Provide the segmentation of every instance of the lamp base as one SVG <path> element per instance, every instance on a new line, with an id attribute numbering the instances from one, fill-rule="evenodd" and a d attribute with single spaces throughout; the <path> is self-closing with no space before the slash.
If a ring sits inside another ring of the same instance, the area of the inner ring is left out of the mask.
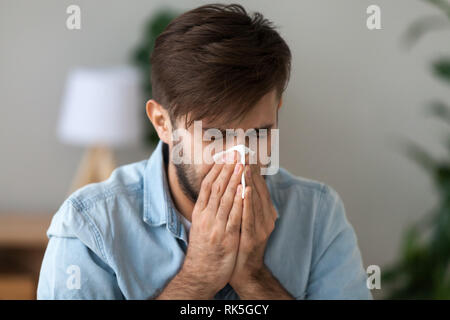
<path id="1" fill-rule="evenodd" d="M 69 194 L 84 186 L 91 183 L 99 182 L 107 180 L 116 166 L 115 158 L 111 149 L 105 146 L 94 146 L 87 149 L 84 154 L 71 185 Z"/>

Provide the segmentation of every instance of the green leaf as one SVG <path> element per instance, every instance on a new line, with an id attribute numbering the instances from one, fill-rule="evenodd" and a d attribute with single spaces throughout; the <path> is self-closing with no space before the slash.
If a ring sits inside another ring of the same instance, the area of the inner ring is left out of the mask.
<path id="1" fill-rule="evenodd" d="M 431 114 L 439 118 L 442 118 L 450 123 L 450 110 L 449 106 L 445 103 L 441 101 L 432 101 L 428 106 L 427 111 Z"/>
<path id="2" fill-rule="evenodd" d="M 426 152 L 423 148 L 416 144 L 412 142 L 409 142 L 404 144 L 405 153 L 421 167 L 428 172 L 432 173 L 436 165 L 436 162 L 434 158 Z"/>
<path id="3" fill-rule="evenodd" d="M 450 58 L 446 57 L 447 58 L 442 58 L 439 60 L 433 63 L 432 68 L 434 75 L 441 79 L 450 83 Z"/>
<path id="4" fill-rule="evenodd" d="M 438 206 L 429 212 L 420 220 L 407 229 L 403 236 L 401 251 L 398 259 L 392 267 L 388 267 L 386 273 L 382 278 L 388 285 L 389 298 L 394 299 L 450 299 L 450 159 L 437 160 L 421 147 L 414 143 L 410 142 L 404 145 L 407 154 L 418 164 L 430 174 L 438 191 L 439 201 Z M 433 17 L 426 17 L 414 23 L 408 31 L 406 39 L 409 44 L 413 43 L 425 33 L 448 25 L 448 20 L 450 16 L 450 2 L 446 0 L 424 0 L 444 13 L 446 21 Z M 445 82 L 450 82 L 450 57 L 443 57 L 433 63 L 432 68 L 434 74 Z M 450 108 L 444 102 L 436 101 L 429 105 L 429 112 L 450 125 Z M 450 138 L 449 136 L 447 146 L 450 152 Z"/>
<path id="5" fill-rule="evenodd" d="M 429 15 L 431 16 L 423 17 L 417 20 L 410 26 L 402 37 L 402 42 L 407 48 L 411 48 L 414 45 L 426 34 L 432 31 L 442 30 L 442 29 L 450 27 L 450 22 L 447 18 L 440 15 Z"/>
<path id="6" fill-rule="evenodd" d="M 436 168 L 435 175 L 435 181 L 439 190 L 447 195 L 450 195 L 450 164 L 446 163 L 440 165 Z"/>
<path id="7" fill-rule="evenodd" d="M 423 0 L 424 2 L 429 3 L 429 4 L 434 6 L 438 9 L 450 19 L 450 3 L 446 0 Z"/>

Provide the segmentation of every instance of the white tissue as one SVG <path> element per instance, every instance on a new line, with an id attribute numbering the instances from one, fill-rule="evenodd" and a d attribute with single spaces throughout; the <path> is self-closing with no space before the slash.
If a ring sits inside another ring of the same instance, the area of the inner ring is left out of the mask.
<path id="1" fill-rule="evenodd" d="M 253 155 L 255 151 L 253 151 L 242 144 L 241 144 L 234 146 L 224 151 L 214 154 L 213 157 L 214 161 L 217 161 L 221 158 L 224 153 L 228 153 L 234 151 L 235 151 L 239 152 L 240 156 L 240 161 L 245 167 L 245 155 L 248 154 Z M 244 199 L 245 185 L 245 178 L 244 173 L 243 171 L 241 179 L 242 189 L 242 199 Z"/>

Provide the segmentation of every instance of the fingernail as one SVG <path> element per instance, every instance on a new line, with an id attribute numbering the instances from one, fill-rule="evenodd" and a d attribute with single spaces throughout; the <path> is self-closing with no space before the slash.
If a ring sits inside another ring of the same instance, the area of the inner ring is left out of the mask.
<path id="1" fill-rule="evenodd" d="M 247 166 L 246 171 L 246 175 L 249 179 L 251 177 L 251 173 L 250 168 L 251 167 Z"/>
<path id="2" fill-rule="evenodd" d="M 242 192 L 242 186 L 240 183 L 237 188 L 237 194 L 241 194 Z"/>

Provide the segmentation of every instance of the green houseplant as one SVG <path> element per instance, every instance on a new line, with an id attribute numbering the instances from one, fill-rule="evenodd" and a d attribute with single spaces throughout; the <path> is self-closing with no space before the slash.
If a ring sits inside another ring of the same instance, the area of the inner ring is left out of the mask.
<path id="1" fill-rule="evenodd" d="M 150 74 L 151 74 L 151 67 L 150 58 L 156 39 L 159 35 L 173 19 L 177 16 L 176 12 L 170 9 L 162 9 L 151 16 L 145 26 L 143 36 L 139 45 L 134 50 L 131 57 L 132 63 L 138 67 L 142 74 L 142 86 L 146 99 L 152 98 L 152 90 Z M 144 139 L 145 143 L 150 146 L 154 146 L 158 141 L 158 137 L 153 127 L 149 122 L 145 113 L 145 109 L 143 109 L 143 118 L 145 122 Z"/>
<path id="2" fill-rule="evenodd" d="M 383 271 L 382 275 L 383 285 L 387 284 L 389 293 L 387 298 L 394 299 L 450 299 L 450 157 L 436 158 L 418 145 L 410 142 L 405 144 L 407 155 L 423 168 L 431 176 L 438 194 L 438 204 L 420 220 L 415 223 L 407 229 L 404 235 L 401 251 L 398 260 Z M 406 34 L 406 44 L 411 45 L 427 32 L 445 27 L 450 27 L 450 3 L 445 0 L 423 0 L 441 11 L 438 15 L 424 17 L 413 24 Z M 438 58 L 431 64 L 431 69 L 436 78 L 450 86 L 450 54 Z M 429 104 L 427 111 L 450 125 L 450 108 L 444 101 L 435 101 Z M 445 143 L 450 155 L 450 136 Z"/>

